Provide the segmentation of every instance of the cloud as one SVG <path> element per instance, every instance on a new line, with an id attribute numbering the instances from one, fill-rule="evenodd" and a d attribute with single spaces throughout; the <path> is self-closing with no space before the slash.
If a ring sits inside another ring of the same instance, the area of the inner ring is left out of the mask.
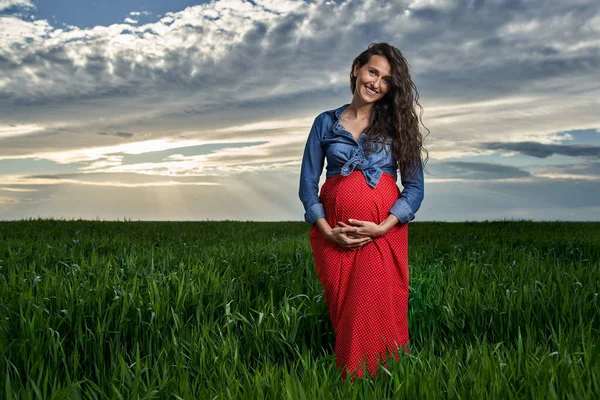
<path id="1" fill-rule="evenodd" d="M 546 144 L 534 142 L 490 142 L 482 144 L 482 148 L 493 150 L 504 150 L 517 153 L 525 154 L 533 157 L 546 158 L 555 155 L 563 155 L 575 157 L 600 157 L 600 146 L 588 144 Z"/>
<path id="2" fill-rule="evenodd" d="M 99 172 L 94 172 L 90 173 L 56 174 L 16 175 L 0 175 L 0 185 L 7 185 L 6 190 L 21 191 L 30 191 L 21 187 L 34 186 L 39 189 L 45 186 L 67 184 L 71 184 L 89 186 L 118 187 L 134 187 L 169 186 L 188 185 L 195 186 L 218 185 L 221 183 L 211 176 L 197 177 L 181 176 L 177 177 L 161 176 L 150 176 L 132 173 L 126 173 L 120 174 L 118 179 L 115 179 L 115 174 Z"/>
<path id="3" fill-rule="evenodd" d="M 124 138 L 130 138 L 134 136 L 135 135 L 134 133 L 126 132 L 118 132 L 112 133 L 102 132 L 98 132 L 99 135 L 111 135 Z"/>
<path id="4" fill-rule="evenodd" d="M 600 162 L 593 160 L 586 160 L 586 162 L 580 163 L 567 163 L 553 164 L 535 165 L 528 168 L 535 176 L 550 179 L 569 179 L 593 181 L 600 181 Z"/>
<path id="5" fill-rule="evenodd" d="M 467 90 L 490 89 L 490 84 L 481 75 L 494 76 L 498 71 L 520 77 L 516 72 L 534 71 L 538 79 L 544 77 L 540 70 L 547 64 L 551 75 L 579 68 L 591 74 L 598 60 L 591 37 L 596 32 L 589 12 L 593 2 L 581 4 L 578 10 L 562 16 L 548 15 L 549 11 L 540 12 L 535 2 L 513 14 L 490 4 L 479 8 L 459 7 L 450 3 L 368 3 L 350 1 L 339 4 L 321 1 L 310 4 L 299 1 L 258 1 L 254 4 L 237 0 L 222 0 L 214 3 L 190 7 L 180 12 L 166 14 L 160 21 L 137 26 L 115 24 L 107 27 L 55 29 L 47 25 L 43 33 L 30 22 L 28 26 L 31 31 L 11 39 L 22 48 L 6 51 L 9 61 L 22 66 L 22 60 L 32 55 L 35 62 L 29 65 L 29 74 L 36 77 L 43 73 L 54 78 L 44 87 L 28 87 L 38 102 L 66 96 L 74 85 L 64 78 L 74 73 L 78 79 L 79 95 L 90 93 L 101 94 L 105 88 L 122 88 L 125 95 L 138 93 L 143 82 L 144 91 L 159 90 L 173 83 L 185 84 L 192 88 L 204 88 L 206 76 L 230 79 L 229 91 L 249 76 L 244 70 L 261 71 L 254 67 L 271 68 L 266 62 L 270 59 L 278 70 L 287 69 L 290 80 L 285 75 L 277 86 L 262 86 L 263 94 L 293 93 L 298 85 L 307 89 L 322 87 L 327 81 L 320 78 L 308 80 L 298 74 L 305 66 L 318 64 L 330 70 L 330 76 L 346 75 L 348 56 L 344 56 L 345 62 L 340 64 L 325 56 L 333 51 L 333 55 L 353 54 L 368 43 L 367 37 L 387 37 L 390 41 L 407 42 L 401 47 L 409 53 L 415 53 L 411 59 L 421 74 L 434 73 L 447 82 L 456 85 L 456 77 L 480 78 L 481 84 Z M 2 88 L 16 100 L 21 97 L 26 80 L 15 83 L 26 72 L 16 67 L 13 78 Z M 354 29 L 344 41 L 339 40 L 339 26 L 348 26 L 349 16 L 354 16 Z M 587 28 L 570 33 L 568 42 L 555 34 L 560 29 L 571 29 L 575 21 Z M 47 55 L 51 49 L 62 53 L 61 61 L 67 63 L 60 68 Z M 495 29 L 500 32 L 493 52 L 489 52 L 489 32 Z M 431 26 L 421 19 L 428 13 L 438 15 L 440 26 Z M 543 56 L 529 50 L 544 47 L 549 41 L 539 37 L 553 40 L 554 52 L 542 51 Z M 385 12 L 390 24 L 370 23 L 373 18 Z M 450 53 L 447 45 L 465 37 L 474 39 L 460 40 Z M 2 21 L 13 32 L 16 21 Z M 553 25 L 541 23 L 545 18 L 555 21 Z M 43 71 L 38 68 L 44 60 L 48 60 Z M 511 84 L 517 84 L 524 80 L 517 77 Z M 518 45 L 522 51 L 514 52 L 513 45 Z M 473 24 L 473 14 L 477 12 L 477 22 Z M 430 37 L 438 37 L 437 41 L 429 43 Z M 459 73 L 449 80 L 448 73 Z M 523 24 L 529 24 L 527 29 L 518 28 Z M 430 45 L 419 49 L 422 42 Z M 468 19 L 472 24 L 460 24 Z M 219 64 L 222 70 L 214 69 Z"/>
<path id="6" fill-rule="evenodd" d="M 65 30 L 52 28 L 46 21 L 26 22 L 13 17 L 2 17 L 0 22 L 9 34 L 1 36 L 0 47 L 3 57 L 14 66 L 9 77 L 0 87 L 0 93 L 5 94 L 15 101 L 43 102 L 58 98 L 74 98 L 120 88 L 126 93 L 139 93 L 141 83 L 145 82 L 144 88 L 155 90 L 162 84 L 180 83 L 201 87 L 199 80 L 221 59 L 228 54 L 231 47 L 241 42 L 247 32 L 257 27 L 261 28 L 277 17 L 276 11 L 283 8 L 270 4 L 275 11 L 238 0 L 222 1 L 213 4 L 191 7 L 179 13 L 169 13 L 157 22 L 136 26 L 120 24 L 82 29 L 71 27 Z M 303 2 L 289 1 L 287 5 L 300 6 Z M 220 16 L 217 20 L 213 18 L 215 12 Z"/>
<path id="7" fill-rule="evenodd" d="M 8 126 L 0 126 L 0 139 L 16 136 L 24 136 L 34 134 L 45 130 L 44 126 L 40 126 L 35 124 L 28 124 L 14 125 L 12 124 Z"/>
<path id="8" fill-rule="evenodd" d="M 36 9 L 35 5 L 30 1 L 32 0 L 0 0 L 0 12 L 13 8 L 23 8 Z"/>
<path id="9" fill-rule="evenodd" d="M 436 162 L 430 169 L 435 179 L 470 180 L 496 180 L 531 177 L 531 173 L 518 167 L 507 165 L 497 164 L 486 162 L 450 161 Z"/>
<path id="10" fill-rule="evenodd" d="M 138 22 L 138 21 L 128 17 L 124 19 L 124 22 L 130 24 L 137 24 Z"/>

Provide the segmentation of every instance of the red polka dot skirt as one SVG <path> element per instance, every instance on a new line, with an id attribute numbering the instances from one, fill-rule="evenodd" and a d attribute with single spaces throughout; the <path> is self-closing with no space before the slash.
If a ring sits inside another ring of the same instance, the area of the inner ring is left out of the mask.
<path id="1" fill-rule="evenodd" d="M 377 373 L 379 360 L 386 366 L 386 354 L 394 354 L 395 360 L 399 358 L 398 350 L 409 353 L 408 310 L 409 281 L 408 262 L 408 223 L 396 225 L 383 236 L 375 239 L 357 250 L 347 250 L 325 239 L 315 224 L 310 231 L 310 240 L 318 276 L 323 288 L 335 334 L 335 347 L 336 363 L 345 380 L 349 374 L 354 378 L 364 376 L 363 367 L 373 376 Z M 325 210 L 327 222 L 333 228 L 339 220 L 348 223 L 348 219 L 364 220 L 380 223 L 387 218 L 389 210 L 401 194 L 392 175 L 383 173 L 376 187 L 372 188 L 367 184 L 362 171 L 356 170 L 347 176 L 336 175 L 326 180 L 319 195 Z"/>

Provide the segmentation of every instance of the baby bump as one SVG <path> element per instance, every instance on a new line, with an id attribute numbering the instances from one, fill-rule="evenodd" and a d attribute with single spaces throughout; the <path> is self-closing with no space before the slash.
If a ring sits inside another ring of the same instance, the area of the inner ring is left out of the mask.
<path id="1" fill-rule="evenodd" d="M 355 170 L 349 176 L 337 175 L 327 179 L 321 189 L 320 200 L 324 207 L 326 216 L 330 226 L 334 226 L 337 222 L 341 220 L 347 223 L 348 219 L 364 220 L 379 223 L 386 219 L 389 211 L 395 202 L 400 196 L 400 192 L 393 177 L 384 172 L 375 188 L 369 187 L 361 170 Z"/>

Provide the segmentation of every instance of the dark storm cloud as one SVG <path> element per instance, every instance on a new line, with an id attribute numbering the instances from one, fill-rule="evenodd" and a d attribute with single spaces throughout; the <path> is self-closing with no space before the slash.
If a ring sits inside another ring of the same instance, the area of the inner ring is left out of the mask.
<path id="1" fill-rule="evenodd" d="M 488 142 L 481 145 L 483 149 L 497 150 L 506 150 L 523 154 L 539 158 L 546 158 L 555 154 L 576 157 L 600 157 L 600 146 L 588 144 L 546 144 L 535 142 Z"/>
<path id="2" fill-rule="evenodd" d="M 436 162 L 429 170 L 433 173 L 432 178 L 437 178 L 485 180 L 490 180 L 512 178 L 518 178 L 527 177 L 531 175 L 528 171 L 513 166 L 481 162 L 453 161 L 447 161 L 445 162 Z"/>

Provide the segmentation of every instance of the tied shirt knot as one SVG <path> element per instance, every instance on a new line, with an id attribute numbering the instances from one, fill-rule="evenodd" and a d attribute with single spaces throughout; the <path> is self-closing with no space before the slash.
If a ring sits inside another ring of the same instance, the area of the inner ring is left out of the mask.
<path id="1" fill-rule="evenodd" d="M 362 171 L 368 185 L 373 188 L 378 184 L 383 172 L 379 166 L 375 164 L 369 164 L 366 159 L 362 149 L 360 146 L 355 149 L 353 156 L 342 166 L 341 175 L 348 176 L 357 168 Z"/>

